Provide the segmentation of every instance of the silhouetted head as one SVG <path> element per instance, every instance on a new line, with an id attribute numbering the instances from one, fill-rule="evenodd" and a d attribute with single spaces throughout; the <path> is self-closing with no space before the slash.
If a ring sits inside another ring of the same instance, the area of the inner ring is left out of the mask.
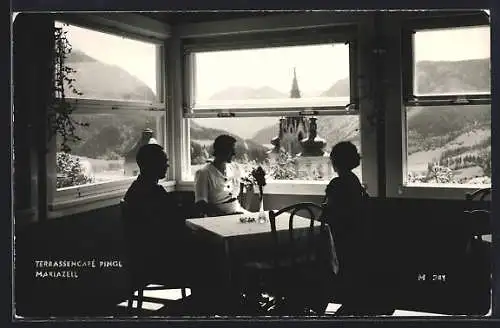
<path id="1" fill-rule="evenodd" d="M 225 135 L 219 135 L 215 140 L 213 146 L 213 154 L 216 160 L 217 160 L 229 163 L 231 162 L 232 158 L 235 154 L 235 146 L 236 140 L 233 136 Z"/>
<path id="2" fill-rule="evenodd" d="M 360 156 L 355 145 L 350 142 L 346 141 L 344 142 L 340 142 L 333 146 L 331 151 L 330 156 L 331 161 L 334 168 L 337 173 L 349 171 L 359 166 L 361 157 Z"/>
<path id="3" fill-rule="evenodd" d="M 166 174 L 167 170 L 169 166 L 168 162 L 168 158 L 162 146 L 157 144 L 146 144 L 139 149 L 136 156 L 136 161 L 138 165 L 140 170 L 140 174 L 144 177 L 151 179 L 158 180 L 164 178 Z"/>

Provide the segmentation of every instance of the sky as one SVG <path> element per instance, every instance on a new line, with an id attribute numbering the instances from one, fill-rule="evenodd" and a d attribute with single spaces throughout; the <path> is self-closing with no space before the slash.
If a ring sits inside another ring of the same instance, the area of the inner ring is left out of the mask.
<path id="1" fill-rule="evenodd" d="M 82 51 L 89 56 L 107 64 L 119 66 L 142 81 L 151 88 L 152 92 L 156 93 L 156 45 L 154 44 L 128 39 L 122 37 L 69 25 L 64 27 L 64 30 L 68 31 L 67 37 L 74 50 L 77 49 Z"/>
<path id="2" fill-rule="evenodd" d="M 486 58 L 490 57 L 490 31 L 489 27 L 470 27 L 468 28 L 459 28 L 443 30 L 439 30 L 429 31 L 431 30 L 421 31 L 416 33 L 414 39 L 415 44 L 414 49 L 415 58 L 417 61 L 424 60 L 461 60 Z"/>
<path id="3" fill-rule="evenodd" d="M 206 100 L 216 92 L 232 86 L 245 86 L 254 88 L 268 86 L 285 93 L 289 94 L 295 66 L 300 89 L 303 94 L 316 95 L 326 90 L 338 80 L 348 76 L 349 68 L 349 56 L 348 45 L 340 44 L 326 44 L 324 45 L 304 46 L 197 53 L 196 58 L 196 82 L 197 100 Z M 121 67 L 144 82 L 155 92 L 156 88 L 156 54 L 155 45 L 73 26 L 66 26 L 68 38 L 73 47 L 102 62 Z M 423 31 L 415 34 L 415 52 L 416 60 L 457 60 L 485 58 L 490 57 L 490 35 L 488 27 L 457 29 L 444 31 Z"/>
<path id="4" fill-rule="evenodd" d="M 208 52 L 196 54 L 196 82 L 197 100 L 205 100 L 218 91 L 233 86 L 245 86 L 255 88 L 269 86 L 286 94 L 290 93 L 293 77 L 293 71 L 295 67 L 300 90 L 304 93 L 320 93 L 331 87 L 333 83 L 349 76 L 349 46 L 344 44 L 322 44 L 322 45 L 286 47 L 214 52 Z"/>

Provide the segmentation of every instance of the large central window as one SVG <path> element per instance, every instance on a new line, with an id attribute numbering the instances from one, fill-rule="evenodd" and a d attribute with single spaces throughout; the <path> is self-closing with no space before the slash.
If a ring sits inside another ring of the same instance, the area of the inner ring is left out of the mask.
<path id="1" fill-rule="evenodd" d="M 192 180 L 195 172 L 212 158 L 212 142 L 219 134 L 230 134 L 237 139 L 235 160 L 246 172 L 256 165 L 264 166 L 270 180 L 289 180 L 328 181 L 335 175 L 328 157 L 331 146 L 340 141 L 350 140 L 360 148 L 360 122 L 356 104 L 355 90 L 351 85 L 351 60 L 353 52 L 350 42 L 327 42 L 274 45 L 225 49 L 200 46 L 188 47 L 186 58 L 186 84 L 184 116 L 188 126 L 190 144 L 189 164 L 183 173 L 183 180 Z M 361 166 L 354 171 L 361 177 Z M 317 132 L 315 139 L 313 129 Z"/>

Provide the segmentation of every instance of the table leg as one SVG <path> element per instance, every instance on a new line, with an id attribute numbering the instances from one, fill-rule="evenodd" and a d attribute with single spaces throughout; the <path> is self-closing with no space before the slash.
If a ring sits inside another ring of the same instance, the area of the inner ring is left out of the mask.
<path id="1" fill-rule="evenodd" d="M 231 258 L 229 240 L 225 239 L 224 243 L 225 263 L 225 269 L 227 277 L 228 286 L 227 286 L 230 290 L 232 286 L 233 288 L 233 278 L 232 269 Z"/>
<path id="2" fill-rule="evenodd" d="M 225 252 L 224 261 L 224 268 L 226 279 L 223 294 L 223 296 L 226 302 L 224 307 L 227 314 L 234 315 L 241 315 L 241 301 L 242 303 L 241 295 L 241 291 L 238 284 L 237 278 L 233 269 L 233 265 L 234 265 L 231 252 L 231 244 L 230 240 L 225 239 L 224 242 L 224 254 Z"/>

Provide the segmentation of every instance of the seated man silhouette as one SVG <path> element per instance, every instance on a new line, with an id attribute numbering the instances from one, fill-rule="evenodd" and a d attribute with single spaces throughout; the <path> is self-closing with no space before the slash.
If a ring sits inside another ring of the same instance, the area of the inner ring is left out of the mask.
<path id="1" fill-rule="evenodd" d="M 228 135 L 220 135 L 214 140 L 213 149 L 214 160 L 208 163 L 202 168 L 195 173 L 195 202 L 198 215 L 216 216 L 247 212 L 240 204 L 238 200 L 240 189 L 241 172 L 237 164 L 232 163 L 232 159 L 235 154 L 235 147 L 236 139 Z"/>
<path id="2" fill-rule="evenodd" d="M 136 265 L 142 267 L 142 271 L 150 274 L 167 268 L 170 259 L 173 264 L 182 259 L 183 255 L 180 251 L 184 248 L 178 244 L 184 242 L 185 230 L 183 211 L 177 204 L 173 196 L 166 191 L 157 181 L 165 177 L 169 165 L 167 155 L 159 144 L 146 144 L 140 148 L 136 156 L 136 160 L 140 170 L 140 174 L 127 191 L 124 197 L 127 212 L 128 224 L 127 228 L 128 238 L 127 242 L 132 244 L 135 255 Z"/>

